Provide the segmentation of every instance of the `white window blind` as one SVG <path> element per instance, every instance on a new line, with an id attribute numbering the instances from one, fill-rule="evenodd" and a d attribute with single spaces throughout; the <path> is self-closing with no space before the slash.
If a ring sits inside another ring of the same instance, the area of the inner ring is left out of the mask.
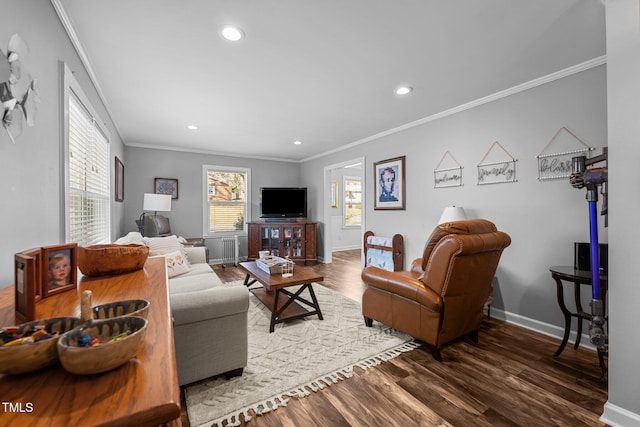
<path id="1" fill-rule="evenodd" d="M 95 119 L 83 105 L 73 92 L 69 90 L 68 139 L 68 174 L 67 205 L 68 241 L 84 246 L 109 242 L 110 236 L 110 179 L 108 139 L 100 129 Z"/>
<path id="2" fill-rule="evenodd" d="M 246 231 L 246 220 L 250 217 L 249 208 L 250 169 L 240 168 L 218 168 L 213 167 L 205 167 L 204 174 L 206 192 L 205 197 L 205 230 L 206 234 L 225 233 L 234 233 Z"/>

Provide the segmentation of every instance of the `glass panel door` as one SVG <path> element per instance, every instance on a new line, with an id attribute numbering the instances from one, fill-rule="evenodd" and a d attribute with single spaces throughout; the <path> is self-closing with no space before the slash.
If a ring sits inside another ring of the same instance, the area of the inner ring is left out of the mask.
<path id="1" fill-rule="evenodd" d="M 271 227 L 270 230 L 271 236 L 271 240 L 270 245 L 271 255 L 278 256 L 280 256 L 280 231 L 278 227 Z"/>

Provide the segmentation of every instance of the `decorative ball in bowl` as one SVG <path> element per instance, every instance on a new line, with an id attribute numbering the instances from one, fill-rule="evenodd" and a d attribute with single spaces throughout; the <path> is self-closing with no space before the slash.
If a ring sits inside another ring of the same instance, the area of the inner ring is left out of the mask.
<path id="1" fill-rule="evenodd" d="M 119 301 L 98 305 L 91 308 L 92 312 L 92 319 L 106 319 L 121 316 L 132 316 L 141 317 L 146 319 L 150 304 L 147 300 L 136 299 L 134 300 L 129 300 Z"/>
<path id="2" fill-rule="evenodd" d="M 100 276 L 121 274 L 142 269 L 145 263 L 149 253 L 149 249 L 146 245 L 130 244 L 104 244 L 100 245 L 94 245 L 78 248 L 78 266 L 81 272 L 87 276 Z"/>
<path id="3" fill-rule="evenodd" d="M 58 361 L 57 343 L 62 334 L 76 328 L 80 323 L 80 319 L 76 317 L 60 317 L 33 321 L 13 327 L 6 327 L 0 334 L 0 374 L 20 374 L 35 371 L 51 365 Z"/>
<path id="4" fill-rule="evenodd" d="M 91 321 L 62 335 L 57 344 L 59 358 L 63 368 L 72 373 L 84 375 L 102 373 L 119 367 L 125 364 L 137 354 L 145 338 L 147 326 L 147 320 L 141 317 L 129 316 L 122 316 L 109 319 Z"/>

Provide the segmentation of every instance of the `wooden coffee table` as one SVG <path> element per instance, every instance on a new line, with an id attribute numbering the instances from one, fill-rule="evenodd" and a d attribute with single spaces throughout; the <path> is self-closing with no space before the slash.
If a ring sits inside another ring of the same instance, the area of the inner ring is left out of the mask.
<path id="1" fill-rule="evenodd" d="M 269 332 L 273 332 L 275 324 L 290 320 L 316 315 L 323 321 L 323 317 L 318 302 L 312 286 L 313 282 L 322 281 L 323 277 L 317 274 L 311 269 L 296 265 L 294 269 L 293 276 L 284 278 L 281 274 L 269 274 L 259 268 L 254 261 L 249 262 L 240 262 L 239 267 L 246 272 L 244 285 L 249 286 L 257 281 L 264 287 L 249 290 L 272 312 Z M 302 286 L 294 293 L 284 288 L 298 285 Z M 310 295 L 311 301 L 301 296 L 306 289 Z M 297 303 L 299 302 L 307 306 L 310 310 Z"/>

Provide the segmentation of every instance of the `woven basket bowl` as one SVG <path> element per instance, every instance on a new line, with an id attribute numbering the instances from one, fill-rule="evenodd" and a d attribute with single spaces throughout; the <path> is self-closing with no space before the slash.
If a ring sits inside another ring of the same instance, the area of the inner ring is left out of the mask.
<path id="1" fill-rule="evenodd" d="M 57 344 L 59 359 L 64 369 L 74 374 L 87 375 L 110 371 L 127 363 L 137 354 L 145 338 L 147 327 L 147 320 L 140 317 L 127 316 L 101 320 L 96 320 L 72 330 L 62 335 Z M 80 343 L 81 338 L 84 334 L 102 339 L 102 343 L 92 347 L 82 347 Z M 110 341 L 113 337 L 129 329 L 132 333 L 126 337 L 115 341 Z"/>
<path id="2" fill-rule="evenodd" d="M 141 317 L 146 319 L 150 305 L 149 301 L 137 299 L 138 300 L 128 300 L 120 301 L 98 305 L 91 308 L 92 312 L 92 319 L 106 319 L 121 316 L 130 316 Z"/>
<path id="3" fill-rule="evenodd" d="M 5 374 L 20 374 L 35 371 L 51 365 L 58 361 L 58 354 L 56 345 L 62 334 L 76 328 L 80 323 L 80 319 L 75 317 L 59 317 L 55 318 L 37 320 L 22 324 L 18 326 L 18 333 L 23 334 L 29 334 L 33 332 L 37 326 L 43 326 L 46 331 L 54 336 L 40 341 L 28 343 L 24 343 L 12 346 L 3 346 L 11 340 L 6 332 L 0 332 L 0 373 Z"/>
<path id="4" fill-rule="evenodd" d="M 101 276 L 121 274 L 141 269 L 144 265 L 149 253 L 149 248 L 143 245 L 129 244 L 125 245 L 113 244 L 106 244 L 102 245 L 95 245 L 78 248 L 78 266 L 81 272 L 87 276 Z"/>

